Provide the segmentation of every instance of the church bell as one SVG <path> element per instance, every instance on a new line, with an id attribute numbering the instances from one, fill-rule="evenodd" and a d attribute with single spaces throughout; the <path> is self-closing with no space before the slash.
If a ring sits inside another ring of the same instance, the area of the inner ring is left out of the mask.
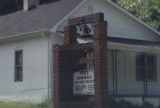
<path id="1" fill-rule="evenodd" d="M 82 26 L 81 30 L 80 37 L 85 37 L 90 35 L 90 30 L 88 26 L 87 25 L 83 25 L 85 26 Z"/>

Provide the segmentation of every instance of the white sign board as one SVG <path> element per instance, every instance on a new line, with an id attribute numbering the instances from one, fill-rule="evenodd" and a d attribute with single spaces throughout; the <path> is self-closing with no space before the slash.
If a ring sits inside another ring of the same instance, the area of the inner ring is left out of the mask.
<path id="1" fill-rule="evenodd" d="M 92 70 L 84 70 L 82 71 L 74 72 L 73 77 L 73 94 L 76 95 L 94 95 L 94 71 Z"/>

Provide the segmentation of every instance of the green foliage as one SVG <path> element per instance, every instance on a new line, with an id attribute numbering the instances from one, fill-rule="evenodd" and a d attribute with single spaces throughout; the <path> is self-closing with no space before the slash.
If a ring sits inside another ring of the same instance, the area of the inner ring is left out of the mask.
<path id="1" fill-rule="evenodd" d="M 43 102 L 39 104 L 25 103 L 19 102 L 15 102 L 5 103 L 1 102 L 0 104 L 0 108 L 53 108 L 53 105 L 52 104 L 46 103 Z"/>
<path id="2" fill-rule="evenodd" d="M 40 4 L 42 4 L 49 3 L 55 1 L 59 1 L 57 0 L 40 0 Z"/>
<path id="3" fill-rule="evenodd" d="M 0 108 L 53 108 L 53 104 L 50 104 L 46 101 L 43 102 L 38 104 L 27 103 L 19 102 L 4 103 L 2 101 L 0 104 Z M 118 102 L 113 99 L 110 99 L 109 104 L 109 108 L 144 108 L 142 106 L 134 105 L 131 104 L 131 103 L 124 101 L 123 100 L 119 101 Z"/>
<path id="4" fill-rule="evenodd" d="M 14 12 L 20 10 L 24 9 L 23 8 L 23 0 L 0 0 L 0 16 L 3 15 Z M 40 4 L 48 3 L 53 2 L 58 0 L 40 0 Z"/>
<path id="5" fill-rule="evenodd" d="M 8 14 L 9 13 L 19 10 L 23 8 L 23 0 L 0 0 L 0 15 Z"/>
<path id="6" fill-rule="evenodd" d="M 109 104 L 109 108 L 143 108 L 143 106 L 135 105 L 134 105 L 129 102 L 123 101 L 124 100 L 118 101 L 113 100 L 115 99 L 110 99 Z"/>
<path id="7" fill-rule="evenodd" d="M 53 108 L 53 106 L 48 100 L 46 97 L 44 97 L 41 103 L 35 104 L 31 103 L 19 102 L 7 102 L 9 103 L 5 102 L 0 102 L 0 108 Z"/>
<path id="8" fill-rule="evenodd" d="M 131 13 L 137 17 L 141 20 L 148 24 L 157 30 L 160 31 L 160 0 L 111 0 L 117 3 L 119 5 L 124 8 Z"/>
<path id="9" fill-rule="evenodd" d="M 37 104 L 38 108 L 50 108 L 52 106 L 49 101 L 47 98 L 48 97 L 43 97 L 43 101 L 41 103 Z M 53 108 L 54 107 L 52 107 L 52 108 Z"/>

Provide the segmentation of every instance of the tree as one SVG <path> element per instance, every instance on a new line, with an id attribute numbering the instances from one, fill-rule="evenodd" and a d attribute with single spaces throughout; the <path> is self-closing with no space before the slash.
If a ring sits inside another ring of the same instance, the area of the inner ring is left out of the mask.
<path id="1" fill-rule="evenodd" d="M 19 10 L 23 8 L 23 0 L 0 0 L 0 15 L 6 14 Z"/>
<path id="2" fill-rule="evenodd" d="M 124 8 L 131 13 L 137 17 L 141 20 L 148 24 L 157 30 L 160 31 L 160 0 L 112 0 L 115 2 L 119 5 Z"/>
<path id="3" fill-rule="evenodd" d="M 59 1 L 57 0 L 40 0 L 40 4 L 42 4 L 49 3 L 55 1 Z"/>
<path id="4" fill-rule="evenodd" d="M 6 14 L 10 13 L 23 9 L 23 0 L 0 0 L 0 16 Z M 40 0 L 40 4 L 48 3 L 56 1 L 59 1 L 57 0 Z"/>

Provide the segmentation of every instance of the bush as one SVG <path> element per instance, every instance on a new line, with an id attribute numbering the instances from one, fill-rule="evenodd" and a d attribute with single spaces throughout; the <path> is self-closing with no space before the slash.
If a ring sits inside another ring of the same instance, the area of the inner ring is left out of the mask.
<path id="1" fill-rule="evenodd" d="M 134 105 L 129 102 L 123 100 L 119 101 L 115 101 L 114 99 L 110 99 L 109 102 L 109 108 L 143 108 L 143 106 Z"/>
<path id="2" fill-rule="evenodd" d="M 23 0 L 0 0 L 0 15 L 2 15 L 17 11 L 17 10 L 21 10 L 23 7 Z"/>

